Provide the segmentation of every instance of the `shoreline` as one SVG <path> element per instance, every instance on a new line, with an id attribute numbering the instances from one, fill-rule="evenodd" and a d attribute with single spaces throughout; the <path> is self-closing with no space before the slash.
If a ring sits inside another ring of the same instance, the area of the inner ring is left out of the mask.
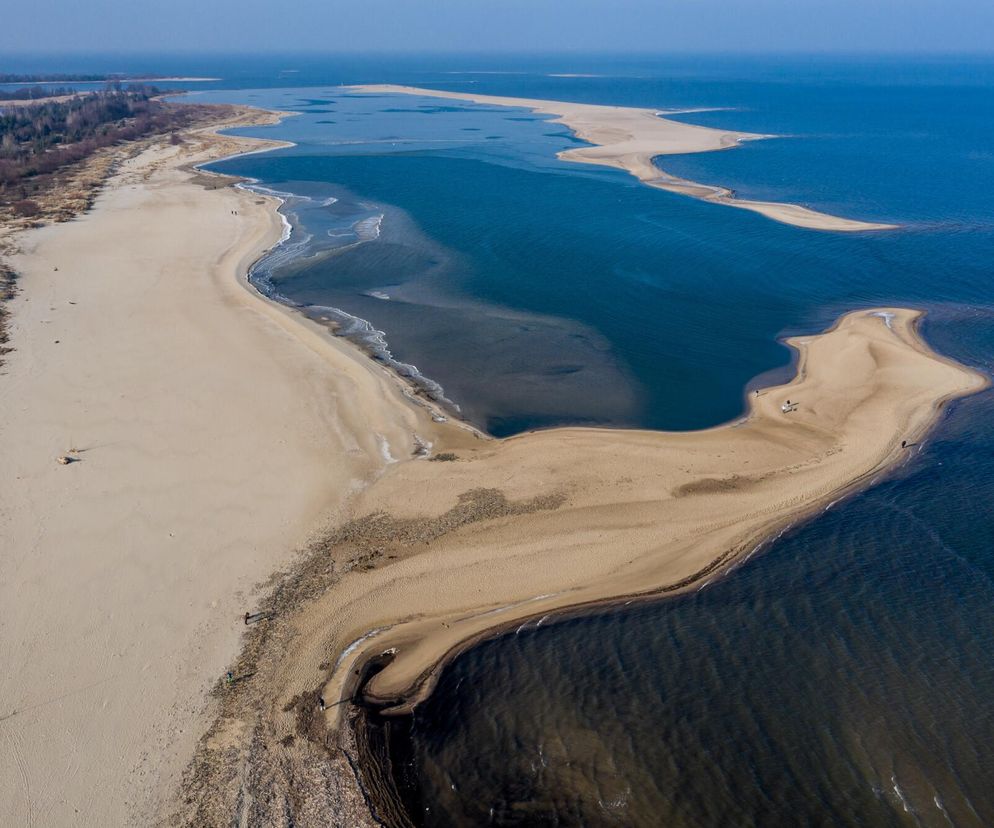
<path id="1" fill-rule="evenodd" d="M 294 226 L 281 209 L 289 198 L 308 198 L 294 193 L 274 191 L 255 179 L 242 178 L 234 187 L 277 201 L 276 210 L 284 228 L 280 239 L 249 266 L 244 278 L 247 286 L 267 300 L 290 310 L 305 324 L 311 325 L 349 343 L 361 356 L 386 369 L 410 402 L 427 410 L 435 423 L 451 422 L 483 439 L 492 439 L 490 435 L 465 418 L 457 404 L 445 396 L 443 387 L 435 380 L 421 373 L 417 366 L 402 362 L 395 357 L 386 338 L 386 333 L 375 328 L 371 322 L 337 307 L 301 304 L 278 292 L 266 275 L 259 277 L 255 275 L 258 268 L 283 245 L 292 241 Z M 343 332 L 344 326 L 341 317 L 365 327 L 366 336 L 372 343 L 353 333 Z M 323 315 L 317 320 L 305 312 L 321 307 Z M 423 454 L 428 454 L 430 443 L 419 447 L 424 449 Z M 204 170 L 205 173 L 221 176 L 225 174 Z"/>
<path id="2" fill-rule="evenodd" d="M 844 218 L 795 204 L 738 198 L 733 190 L 723 186 L 698 183 L 670 175 L 654 163 L 658 157 L 731 149 L 747 141 L 768 139 L 776 136 L 706 127 L 667 119 L 666 115 L 688 114 L 700 109 L 678 110 L 665 112 L 644 108 L 587 104 L 453 92 L 389 84 L 366 84 L 348 87 L 361 93 L 399 94 L 467 101 L 480 104 L 529 109 L 538 114 L 557 116 L 550 122 L 564 124 L 579 138 L 593 146 L 565 150 L 556 154 L 561 160 L 605 166 L 626 171 L 645 185 L 709 202 L 751 211 L 778 222 L 807 229 L 841 232 L 860 232 L 898 229 L 901 225 Z"/>
<path id="3" fill-rule="evenodd" d="M 291 532 L 281 513 L 250 562 L 230 554 L 220 574 L 208 557 L 194 560 L 197 577 L 184 588 L 200 602 L 203 585 L 228 593 L 221 610 L 204 603 L 198 611 L 215 643 L 170 691 L 189 702 L 203 692 L 205 676 L 216 675 L 210 709 L 194 715 L 183 705 L 162 721 L 147 722 L 143 708 L 169 706 L 142 683 L 115 690 L 143 701 L 125 715 L 116 701 L 110 709 L 127 728 L 129 714 L 149 729 L 147 744 L 170 744 L 171 762 L 150 760 L 165 824 L 226 824 L 238 809 L 261 821 L 305 802 L 310 814 L 347 814 L 355 825 L 370 825 L 368 792 L 356 788 L 352 711 L 338 704 L 317 715 L 315 698 L 346 702 L 358 694 L 383 713 L 401 713 L 427 691 L 442 663 L 484 636 L 534 618 L 625 601 L 652 577 L 656 586 L 638 600 L 657 600 L 662 590 L 688 589 L 703 577 L 734 566 L 756 536 L 768 539 L 841 493 L 863 488 L 895 464 L 900 439 L 928 433 L 948 401 L 986 388 L 987 377 L 934 353 L 916 332 L 920 312 L 899 308 L 846 314 L 827 333 L 790 339 L 798 353 L 796 376 L 751 397 L 744 419 L 705 431 L 679 433 L 563 428 L 495 440 L 454 422 L 438 423 L 405 391 L 406 382 L 299 312 L 267 298 L 248 282 L 248 271 L 266 250 L 240 236 L 250 218 L 266 229 L 269 247 L 280 232 L 275 198 L 229 187 L 205 190 L 168 148 L 144 153 L 110 183 L 83 222 L 92 234 L 100 225 L 137 255 L 149 255 L 153 241 L 120 232 L 132 205 L 131 214 L 169 209 L 170 220 L 220 221 L 223 231 L 192 259 L 165 235 L 154 254 L 165 269 L 210 266 L 199 296 L 180 296 L 169 306 L 177 319 L 205 299 L 202 360 L 211 365 L 228 339 L 239 343 L 226 367 L 248 385 L 211 387 L 204 404 L 230 414 L 188 422 L 166 409 L 149 445 L 113 471 L 149 475 L 148 452 L 176 442 L 175 485 L 190 486 L 192 467 L 206 466 L 201 498 L 215 498 L 219 465 L 241 501 L 222 528 L 240 540 L 245 531 L 245 502 L 257 503 L 265 445 L 242 458 L 243 443 L 223 443 L 232 417 L 254 416 L 261 369 L 275 386 L 292 370 L 295 384 L 269 421 L 243 426 L 253 441 L 276 434 L 303 441 L 290 461 L 279 452 L 275 482 L 309 504 Z M 35 245 L 22 292 L 35 294 L 50 279 L 46 300 L 65 286 Z M 261 599 L 263 622 L 241 627 L 238 590 L 275 572 Z M 71 224 L 37 231 L 62 240 L 62 254 L 82 263 L 104 252 L 82 248 L 86 235 Z M 66 351 L 24 341 L 21 321 L 15 315 L 14 344 L 65 370 Z M 203 531 L 202 503 L 183 504 L 169 521 L 189 520 L 188 541 L 196 545 Z M 56 506 L 66 499 L 48 483 L 91 468 L 89 456 L 76 469 L 47 469 L 41 494 Z M 80 715 L 107 725 L 98 706 L 32 726 L 78 730 Z M 76 665 L 66 647 L 98 661 L 99 651 L 69 636 L 49 657 Z M 74 784 L 85 786 L 91 815 L 112 790 L 78 772 Z M 259 141 L 215 134 L 210 161 Z M 451 462 L 428 462 L 418 456 L 412 434 L 429 439 L 436 453 L 455 453 Z M 60 374 L 45 390 L 46 404 L 62 393 L 71 408 L 78 390 Z M 170 392 L 188 393 L 188 356 L 165 379 Z M 176 761 L 187 761 L 195 739 L 197 753 L 184 775 L 185 802 L 177 801 Z M 163 740 L 162 729 L 193 715 L 196 732 Z M 120 747 L 112 733 L 89 737 L 90 755 L 114 762 L 94 746 Z M 797 417 L 778 413 L 783 394 L 804 394 Z M 114 599 L 122 634 L 132 642 L 134 619 Z M 113 401 L 118 431 L 129 427 L 130 403 Z M 130 314 L 148 295 L 108 296 Z M 182 609 L 177 594 L 154 605 L 166 615 Z M 224 664 L 232 665 L 239 681 L 229 688 L 220 680 Z M 148 441 L 148 429 L 136 421 L 131 441 Z M 34 467 L 37 455 L 20 451 L 16 462 Z M 199 433 L 203 457 L 190 453 L 189 441 Z M 26 533 L 36 513 L 25 512 L 18 526 Z M 98 541 L 123 554 L 106 533 Z M 715 498 L 723 507 L 722 520 L 715 520 Z M 103 474 L 95 448 L 93 474 Z M 810 500 L 796 504 L 798 487 Z M 141 581 L 123 587 L 141 593 Z M 25 494 L 13 486 L 12 502 Z"/>

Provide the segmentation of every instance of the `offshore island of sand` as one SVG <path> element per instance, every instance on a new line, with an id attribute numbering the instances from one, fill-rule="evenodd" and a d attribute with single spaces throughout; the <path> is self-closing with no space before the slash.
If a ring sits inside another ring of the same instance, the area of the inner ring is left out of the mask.
<path id="1" fill-rule="evenodd" d="M 842 232 L 858 232 L 896 229 L 899 225 L 843 218 L 795 204 L 738 198 L 730 188 L 691 181 L 668 174 L 653 162 L 656 157 L 731 149 L 747 141 L 767 139 L 775 136 L 711 128 L 662 117 L 701 110 L 672 110 L 665 113 L 647 108 L 601 105 L 456 92 L 408 86 L 380 84 L 352 87 L 357 92 L 373 94 L 398 94 L 458 100 L 495 106 L 528 109 L 538 114 L 556 116 L 553 122 L 565 124 L 580 139 L 593 145 L 559 152 L 557 157 L 565 161 L 606 166 L 626 171 L 648 186 L 715 203 L 756 212 L 778 222 L 809 229 Z"/>
<path id="2" fill-rule="evenodd" d="M 259 295 L 245 278 L 250 266 L 283 233 L 278 201 L 194 170 L 194 165 L 274 144 L 198 129 L 177 142 L 161 140 L 121 164 L 90 212 L 77 221 L 22 231 L 11 263 L 21 276 L 0 398 L 0 485 L 5 543 L 19 554 L 3 563 L 5 686 L 4 727 L 12 742 L 0 778 L 30 782 L 3 795 L 5 821 L 20 824 L 25 813 L 119 825 L 157 812 L 165 824 L 227 825 L 237 813 L 251 824 L 370 825 L 378 795 L 358 760 L 364 710 L 402 714 L 429 693 L 440 665 L 479 639 L 516 625 L 590 607 L 700 588 L 791 525 L 874 481 L 929 432 L 945 403 L 984 388 L 987 378 L 932 351 L 917 332 L 921 311 L 902 308 L 861 309 L 845 315 L 829 331 L 790 339 L 798 355 L 795 379 L 751 394 L 741 420 L 704 431 L 678 433 L 561 427 L 498 440 L 442 416 L 394 375 L 330 331 Z M 74 768 L 57 790 L 44 783 L 54 765 Z M 73 443 L 82 460 L 64 468 L 51 461 Z M 49 704 L 54 682 L 72 704 Z"/>

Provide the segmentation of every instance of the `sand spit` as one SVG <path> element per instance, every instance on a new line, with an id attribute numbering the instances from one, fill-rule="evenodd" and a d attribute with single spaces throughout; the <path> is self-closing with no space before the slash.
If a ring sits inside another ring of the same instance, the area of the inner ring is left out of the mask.
<path id="1" fill-rule="evenodd" d="M 492 488 L 514 502 L 562 496 L 561 506 L 462 527 L 431 541 L 417 554 L 344 582 L 309 610 L 344 633 L 327 652 L 340 653 L 372 628 L 381 630 L 344 657 L 323 688 L 326 699 L 350 696 L 356 668 L 389 652 L 389 662 L 360 691 L 367 703 L 404 713 L 430 690 L 437 663 L 487 632 L 570 607 L 699 585 L 704 575 L 747 554 L 766 538 L 861 486 L 906 455 L 900 443 L 920 441 L 946 401 L 984 388 L 986 377 L 934 354 L 917 334 L 918 311 L 895 308 L 851 313 L 827 333 L 788 340 L 799 353 L 798 374 L 792 382 L 750 396 L 748 416 L 742 421 L 700 432 L 672 433 L 567 428 L 532 433 L 455 452 L 459 459 L 450 463 L 399 463 L 362 495 L 356 508 L 367 513 L 388 512 L 397 520 L 445 515 L 469 491 Z"/>
<path id="2" fill-rule="evenodd" d="M 700 126 L 664 118 L 657 110 L 629 107 L 596 105 L 443 91 L 396 85 L 363 85 L 352 88 L 362 92 L 385 94 L 404 94 L 470 101 L 474 103 L 530 109 L 537 113 L 557 116 L 555 121 L 569 127 L 577 137 L 595 146 L 572 149 L 557 153 L 561 160 L 601 165 L 625 170 L 647 185 L 711 202 L 753 211 L 780 222 L 809 229 L 848 232 L 895 229 L 898 225 L 848 219 L 820 212 L 794 204 L 740 199 L 728 188 L 697 183 L 669 175 L 654 164 L 653 159 L 660 156 L 695 153 L 727 149 L 746 141 L 776 137 Z M 665 114 L 682 114 L 684 109 Z"/>
<path id="3" fill-rule="evenodd" d="M 799 353 L 798 373 L 792 383 L 759 391 L 743 420 L 706 431 L 682 433 L 557 428 L 497 442 L 445 427 L 438 431 L 434 458 L 395 463 L 357 498 L 352 509 L 357 516 L 313 544 L 303 560 L 278 578 L 264 606 L 265 621 L 252 628 L 233 673 L 247 678 L 230 688 L 216 687 L 221 712 L 201 743 L 183 784 L 186 800 L 173 816 L 177 824 L 226 825 L 230 814 L 239 811 L 247 825 L 368 825 L 371 811 L 388 824 L 406 825 L 368 711 L 389 715 L 407 712 L 430 691 L 441 664 L 482 638 L 603 605 L 701 588 L 795 523 L 871 482 L 914 450 L 946 401 L 984 388 L 987 378 L 934 354 L 916 333 L 917 311 L 882 308 L 848 314 L 829 332 L 790 340 Z"/>

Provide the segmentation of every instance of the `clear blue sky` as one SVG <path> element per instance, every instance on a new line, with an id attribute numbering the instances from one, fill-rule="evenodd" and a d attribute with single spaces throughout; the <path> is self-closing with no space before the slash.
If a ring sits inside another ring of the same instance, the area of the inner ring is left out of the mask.
<path id="1" fill-rule="evenodd" d="M 81 52 L 272 51 L 285 53 L 297 50 L 336 52 L 608 51 L 671 52 L 675 51 L 994 52 L 994 0 L 26 0 L 5 0 L 0 17 L 0 72 L 4 53 L 49 52 Z"/>

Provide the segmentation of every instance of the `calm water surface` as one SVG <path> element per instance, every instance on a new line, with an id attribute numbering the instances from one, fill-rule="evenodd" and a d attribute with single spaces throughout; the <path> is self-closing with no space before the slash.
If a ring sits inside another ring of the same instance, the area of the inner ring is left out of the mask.
<path id="1" fill-rule="evenodd" d="M 223 85 L 196 98 L 254 103 L 300 112 L 278 126 L 249 132 L 297 141 L 291 149 L 216 164 L 284 194 L 293 234 L 253 275 L 262 289 L 332 323 L 494 435 L 568 422 L 684 430 L 737 417 L 750 381 L 790 365 L 779 336 L 822 329 L 844 310 L 886 302 L 930 309 L 925 334 L 942 351 L 988 370 L 994 355 L 991 260 L 994 252 L 994 67 L 985 61 L 636 60 L 579 58 L 559 59 L 296 63 L 280 67 L 232 62 Z M 878 487 L 829 511 L 722 580 L 689 597 L 521 631 L 475 648 L 447 668 L 436 692 L 393 741 L 402 789 L 416 820 L 426 825 L 994 825 L 994 514 L 994 400 L 986 394 L 953 406 L 933 438 Z M 352 95 L 338 84 L 383 81 L 501 94 L 666 108 L 716 107 L 685 120 L 783 136 L 727 152 L 663 159 L 661 166 L 687 178 L 733 186 L 746 196 L 794 201 L 847 216 L 900 222 L 894 233 L 842 235 L 790 228 L 751 214 L 647 189 L 623 173 L 558 163 L 554 153 L 576 142 L 563 128 L 527 112 L 409 97 Z M 563 71 L 597 77 L 556 78 Z"/>

